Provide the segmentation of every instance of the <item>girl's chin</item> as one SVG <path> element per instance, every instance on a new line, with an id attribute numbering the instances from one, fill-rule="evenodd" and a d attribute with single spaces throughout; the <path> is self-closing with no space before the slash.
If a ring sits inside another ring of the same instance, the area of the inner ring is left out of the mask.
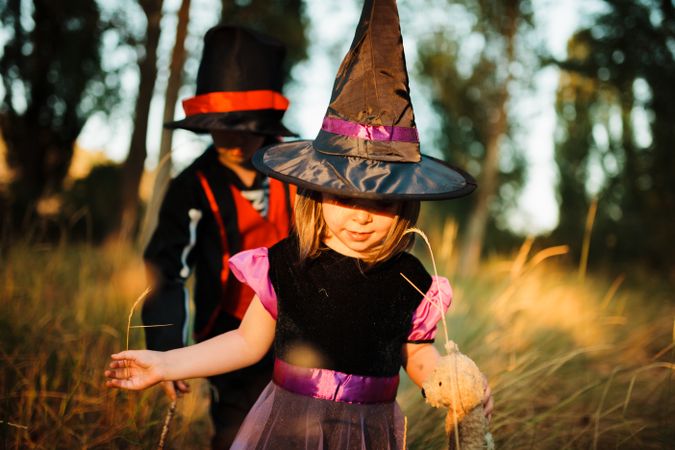
<path id="1" fill-rule="evenodd" d="M 366 259 L 372 255 L 376 250 L 376 246 L 371 245 L 367 245 L 363 243 L 356 243 L 356 242 L 346 246 L 351 255 L 348 256 L 356 257 L 362 259 Z"/>
<path id="2" fill-rule="evenodd" d="M 362 259 L 366 259 L 373 254 L 382 243 L 381 242 L 373 243 L 370 240 L 371 235 L 363 233 L 361 234 L 366 235 L 366 239 L 360 240 L 352 240 L 347 236 L 343 235 L 339 238 L 323 240 L 328 247 L 341 254 L 348 256 Z"/>

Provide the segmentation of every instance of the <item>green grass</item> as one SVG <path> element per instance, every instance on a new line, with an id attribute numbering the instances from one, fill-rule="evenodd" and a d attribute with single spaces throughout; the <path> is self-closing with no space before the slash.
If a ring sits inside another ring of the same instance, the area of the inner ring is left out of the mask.
<path id="1" fill-rule="evenodd" d="M 581 284 L 575 268 L 558 267 L 554 258 L 527 266 L 533 259 L 512 257 L 489 260 L 475 277 L 454 280 L 455 300 L 447 318 L 450 337 L 488 374 L 497 406 L 491 428 L 499 449 L 547 449 L 668 448 L 675 440 L 675 397 L 673 378 L 675 304 L 672 294 L 654 279 L 612 287 L 617 275 L 608 277 L 589 274 Z M 140 393 L 106 390 L 102 372 L 110 354 L 125 347 L 127 317 L 132 304 L 145 288 L 144 271 L 138 254 L 125 247 L 35 246 L 16 244 L 0 261 L 0 441 L 4 448 L 155 448 L 169 402 L 157 388 Z M 414 386 L 404 377 L 398 400 L 408 418 L 408 440 L 411 449 L 440 449 L 445 447 L 444 414 L 427 406 Z M 208 448 L 210 428 L 205 383 L 193 383 L 194 393 L 182 399 L 169 434 L 169 448 Z M 142 330 L 132 329 L 130 347 L 142 347 Z M 438 258 L 443 267 L 451 267 L 448 261 Z M 136 313 L 132 324 L 140 324 Z"/>

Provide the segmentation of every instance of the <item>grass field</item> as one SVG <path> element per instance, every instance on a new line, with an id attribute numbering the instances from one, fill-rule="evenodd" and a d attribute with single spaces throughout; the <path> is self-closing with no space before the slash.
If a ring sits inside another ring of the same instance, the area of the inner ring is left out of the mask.
<path id="1" fill-rule="evenodd" d="M 672 293 L 658 277 L 635 279 L 629 275 L 588 273 L 582 282 L 576 268 L 559 265 L 555 255 L 530 254 L 528 247 L 517 255 L 488 259 L 477 276 L 454 281 L 455 301 L 447 317 L 450 336 L 489 376 L 497 407 L 491 428 L 499 449 L 640 449 L 673 448 L 675 441 L 675 386 L 673 382 L 675 329 L 675 301 Z M 112 245 L 97 248 L 78 245 L 37 246 L 17 244 L 0 256 L 0 440 L 7 449 L 44 448 L 156 448 L 168 403 L 158 388 L 136 394 L 105 389 L 102 372 L 110 353 L 124 348 L 130 307 L 145 288 L 145 276 L 139 255 L 127 247 Z M 404 378 L 398 400 L 408 418 L 408 441 L 412 449 L 444 449 L 443 413 L 425 406 L 418 390 Z M 194 393 L 180 400 L 177 415 L 171 425 L 168 448 L 208 448 L 209 429 L 205 383 L 193 382 Z M 130 330 L 130 348 L 143 346 L 142 329 Z M 440 272 L 452 265 L 440 257 Z M 136 313 L 131 325 L 140 325 Z"/>

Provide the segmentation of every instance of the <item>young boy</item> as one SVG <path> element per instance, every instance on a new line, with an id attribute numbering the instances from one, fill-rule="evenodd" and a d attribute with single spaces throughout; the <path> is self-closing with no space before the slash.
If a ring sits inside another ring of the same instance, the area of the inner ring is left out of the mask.
<path id="1" fill-rule="evenodd" d="M 281 95 L 283 81 L 282 66 L 285 50 L 278 41 L 243 28 L 220 25 L 208 31 L 204 39 L 204 49 L 198 73 L 196 95 L 183 101 L 186 118 L 167 124 L 167 128 L 183 128 L 194 132 L 211 134 L 213 145 L 172 181 L 160 209 L 158 225 L 144 253 L 144 257 L 153 287 L 143 306 L 142 318 L 145 325 L 172 324 L 166 327 L 146 328 L 147 348 L 154 350 L 166 350 L 184 346 L 187 342 L 189 301 L 185 282 L 194 272 L 194 339 L 201 341 L 237 327 L 253 295 L 253 291 L 230 275 L 227 264 L 229 256 L 246 249 L 272 245 L 288 235 L 295 189 L 258 173 L 249 162 L 253 152 L 264 145 L 278 141 L 280 137 L 294 135 L 280 123 L 289 101 Z M 212 442 L 213 449 L 229 448 L 241 422 L 271 377 L 272 360 L 270 356 L 258 364 L 241 371 L 209 378 L 212 394 L 210 410 L 215 432 Z M 184 381 L 164 383 L 163 387 L 171 398 L 190 389 Z"/>

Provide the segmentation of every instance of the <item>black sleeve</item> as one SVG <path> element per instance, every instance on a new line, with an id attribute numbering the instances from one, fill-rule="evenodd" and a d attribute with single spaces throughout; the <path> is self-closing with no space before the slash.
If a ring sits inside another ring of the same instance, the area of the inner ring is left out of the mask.
<path id="1" fill-rule="evenodd" d="M 145 328 L 146 344 L 148 349 L 163 351 L 184 346 L 187 337 L 185 333 L 188 316 L 188 296 L 185 286 L 185 282 L 192 271 L 194 260 L 192 254 L 197 237 L 197 226 L 203 213 L 199 205 L 199 193 L 196 176 L 194 182 L 187 176 L 179 177 L 171 182 L 160 209 L 158 224 L 144 253 L 144 259 L 151 284 L 151 291 L 143 304 L 142 319 L 144 325 L 168 325 L 160 327 Z"/>

